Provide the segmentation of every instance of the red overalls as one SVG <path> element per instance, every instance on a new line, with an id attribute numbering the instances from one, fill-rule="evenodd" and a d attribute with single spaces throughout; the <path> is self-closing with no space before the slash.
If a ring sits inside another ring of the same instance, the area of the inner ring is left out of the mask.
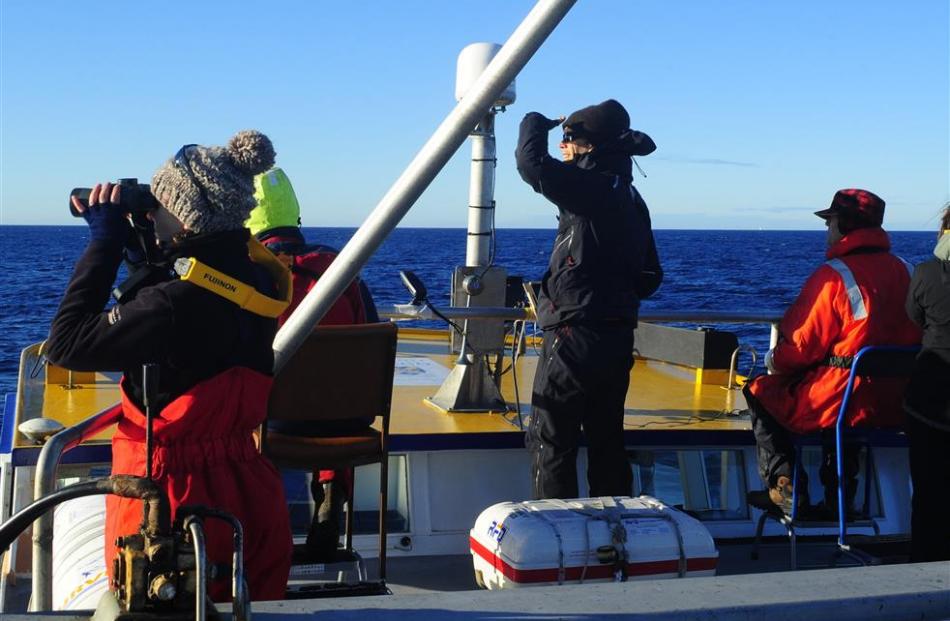
<path id="1" fill-rule="evenodd" d="M 221 509 L 234 515 L 243 525 L 246 574 L 252 600 L 283 599 L 291 563 L 292 543 L 288 512 L 280 477 L 274 466 L 258 452 L 251 434 L 265 419 L 267 398 L 273 378 L 244 367 L 234 367 L 196 385 L 167 405 L 153 420 L 153 477 L 168 494 L 173 518 L 180 505 L 204 505 Z M 145 416 L 127 396 L 123 385 L 122 406 L 123 414 L 112 442 L 114 474 L 145 475 Z M 116 537 L 138 532 L 142 519 L 141 501 L 109 495 L 106 502 L 105 556 L 111 580 Z M 209 519 L 204 522 L 209 563 L 231 565 L 232 556 L 232 530 L 225 522 Z M 225 576 L 211 582 L 209 593 L 216 602 L 230 599 L 230 577 Z"/>

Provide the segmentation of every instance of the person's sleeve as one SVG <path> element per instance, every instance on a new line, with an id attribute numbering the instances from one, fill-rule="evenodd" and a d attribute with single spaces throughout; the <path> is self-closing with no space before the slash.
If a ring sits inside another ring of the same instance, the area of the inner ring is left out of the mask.
<path id="1" fill-rule="evenodd" d="M 917 266 L 914 271 L 908 290 L 905 306 L 908 317 L 921 328 L 925 328 L 925 314 L 921 299 L 921 282 L 922 271 L 921 266 Z"/>
<path id="2" fill-rule="evenodd" d="M 532 112 L 523 117 L 519 130 L 519 139 L 515 154 L 518 171 L 523 180 L 537 192 L 567 211 L 583 213 L 587 205 L 597 198 L 594 193 L 602 190 L 596 182 L 601 175 L 597 175 L 557 160 L 549 155 L 547 145 L 550 121 L 540 113 Z"/>
<path id="3" fill-rule="evenodd" d="M 366 323 L 379 323 L 380 319 L 376 305 L 369 289 L 365 282 L 362 278 L 358 278 L 359 290 L 364 309 Z"/>
<path id="4" fill-rule="evenodd" d="M 637 295 L 642 300 L 648 298 L 659 289 L 663 279 L 663 272 L 658 255 L 654 236 L 651 229 L 648 236 L 648 248 L 645 257 L 644 265 L 640 275 L 637 281 Z"/>
<path id="5" fill-rule="evenodd" d="M 78 262 L 63 299 L 51 325 L 50 332 L 44 348 L 45 355 L 53 363 L 76 371 L 101 371 L 124 370 L 139 363 L 159 361 L 164 356 L 173 319 L 173 308 L 165 293 L 152 288 L 144 289 L 130 302 L 105 309 L 121 258 L 121 253 L 107 244 L 93 241 Z"/>
<path id="6" fill-rule="evenodd" d="M 773 363 L 778 373 L 794 373 L 816 365 L 828 356 L 832 346 L 840 335 L 842 324 L 842 311 L 835 306 L 843 285 L 839 276 L 831 267 L 823 266 L 809 277 L 799 295 L 786 312 L 780 324 L 780 337 L 773 353 Z"/>

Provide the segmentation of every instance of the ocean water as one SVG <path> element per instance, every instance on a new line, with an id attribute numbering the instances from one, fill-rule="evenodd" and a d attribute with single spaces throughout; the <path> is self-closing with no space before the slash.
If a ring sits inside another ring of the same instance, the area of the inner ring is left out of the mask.
<path id="1" fill-rule="evenodd" d="M 656 310 L 753 311 L 779 314 L 794 298 L 804 280 L 824 258 L 824 229 L 812 231 L 731 231 L 659 230 L 654 232 L 665 273 L 664 283 L 654 297 L 644 302 L 643 308 Z M 0 332 L 0 395 L 15 391 L 20 351 L 29 344 L 43 340 L 75 262 L 89 239 L 84 226 L 0 226 L 0 309 L 3 323 Z M 407 303 L 410 297 L 399 279 L 400 269 L 413 270 L 427 285 L 432 303 L 446 305 L 453 266 L 464 264 L 466 236 L 465 229 L 399 228 L 389 237 L 362 272 L 378 304 Z M 495 263 L 508 268 L 509 274 L 537 280 L 542 275 L 555 234 L 553 229 L 503 229 L 496 232 Z M 892 232 L 893 250 L 913 264 L 929 258 L 936 238 L 933 232 Z M 341 248 L 355 232 L 354 228 L 304 228 L 308 240 Z M 768 345 L 768 326 L 718 325 L 738 333 L 742 343 L 749 343 L 763 354 Z"/>

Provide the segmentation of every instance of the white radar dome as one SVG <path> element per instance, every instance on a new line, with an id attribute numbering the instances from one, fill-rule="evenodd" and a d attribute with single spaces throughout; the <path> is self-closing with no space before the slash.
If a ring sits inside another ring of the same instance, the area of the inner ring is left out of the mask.
<path id="1" fill-rule="evenodd" d="M 458 56 L 455 96 L 457 100 L 461 100 L 480 76 L 497 52 L 501 49 L 501 45 L 490 43 L 474 43 L 465 47 Z M 516 101 L 515 82 L 513 80 L 494 102 L 494 106 L 508 106 Z"/>

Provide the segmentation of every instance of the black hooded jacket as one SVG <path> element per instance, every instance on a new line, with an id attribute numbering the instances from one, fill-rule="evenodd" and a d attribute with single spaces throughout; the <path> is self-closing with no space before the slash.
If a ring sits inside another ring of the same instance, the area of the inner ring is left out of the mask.
<path id="1" fill-rule="evenodd" d="M 660 284 L 662 276 L 646 204 L 632 184 L 632 155 L 645 155 L 655 150 L 655 144 L 646 134 L 629 130 L 612 143 L 600 146 L 574 163 L 563 163 L 548 155 L 547 141 L 552 122 L 540 114 L 531 112 L 521 122 L 516 158 L 519 175 L 534 189 L 556 205 L 559 211 L 558 232 L 546 272 L 543 277 L 539 299 L 538 320 L 544 330 L 566 323 L 622 322 L 636 326 L 640 300 L 652 294 Z"/>
<path id="2" fill-rule="evenodd" d="M 122 258 L 121 244 L 92 240 L 78 262 L 50 329 L 43 352 L 51 362 L 77 371 L 124 371 L 127 381 L 126 387 L 137 406 L 142 407 L 141 367 L 145 363 L 159 363 L 158 407 L 162 407 L 197 384 L 234 366 L 244 366 L 268 375 L 272 372 L 273 362 L 272 342 L 277 328 L 276 320 L 253 315 L 214 293 L 168 275 L 167 280 L 139 290 L 131 300 L 104 311 Z M 247 247 L 249 231 L 241 230 L 191 236 L 168 250 L 168 258 L 190 257 L 272 296 L 274 287 L 268 275 L 249 259 Z"/>
<path id="3" fill-rule="evenodd" d="M 914 374 L 905 396 L 905 407 L 910 414 L 930 425 L 950 433 L 950 390 L 947 386 L 947 381 L 950 376 L 950 260 L 933 258 L 916 266 L 909 288 L 906 303 L 908 316 L 923 329 L 923 347 L 918 357 Z"/>

